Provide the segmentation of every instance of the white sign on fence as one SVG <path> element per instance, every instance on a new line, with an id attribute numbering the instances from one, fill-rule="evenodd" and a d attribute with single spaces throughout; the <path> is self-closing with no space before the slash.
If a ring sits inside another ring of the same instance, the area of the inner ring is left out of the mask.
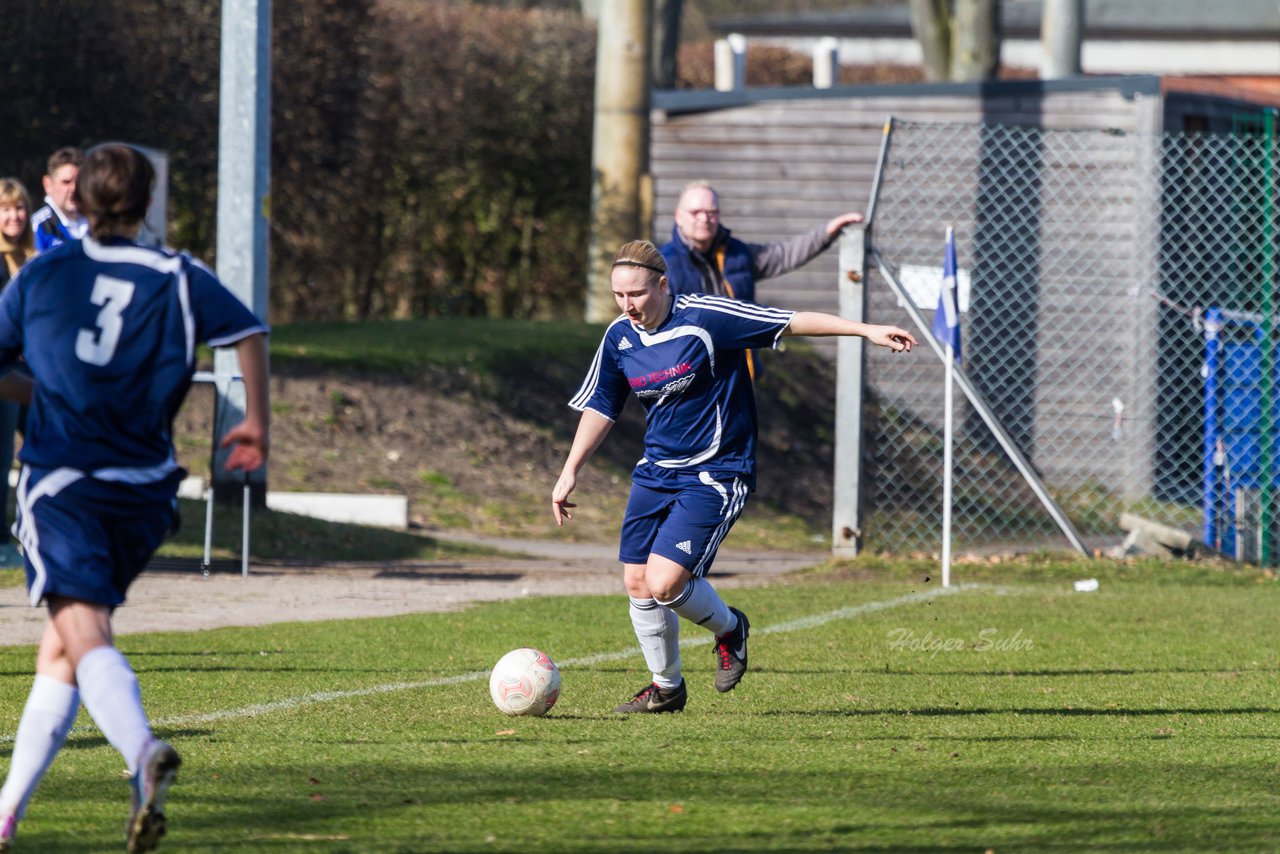
<path id="1" fill-rule="evenodd" d="M 915 307 L 920 309 L 935 310 L 938 305 L 943 273 L 942 266 L 903 264 L 899 270 L 899 281 L 910 296 Z M 970 274 L 967 269 L 957 268 L 957 285 L 959 309 L 963 313 L 968 313 L 970 302 Z"/>

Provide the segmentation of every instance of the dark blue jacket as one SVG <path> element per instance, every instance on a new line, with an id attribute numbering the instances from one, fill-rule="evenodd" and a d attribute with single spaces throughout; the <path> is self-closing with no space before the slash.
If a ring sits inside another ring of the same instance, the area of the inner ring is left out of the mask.
<path id="1" fill-rule="evenodd" d="M 720 293 L 716 288 L 708 289 L 707 272 L 718 267 L 729 288 L 723 295 L 740 300 L 754 302 L 756 290 L 755 249 L 752 245 L 731 236 L 731 231 L 721 225 L 710 253 L 700 253 L 685 244 L 679 234 L 678 227 L 673 228 L 672 240 L 658 249 L 668 265 L 667 275 L 671 293 L 676 296 L 687 294 Z"/>

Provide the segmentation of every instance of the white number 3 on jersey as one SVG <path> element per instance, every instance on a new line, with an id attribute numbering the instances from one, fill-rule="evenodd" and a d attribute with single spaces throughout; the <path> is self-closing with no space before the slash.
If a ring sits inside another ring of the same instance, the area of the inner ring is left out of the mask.
<path id="1" fill-rule="evenodd" d="M 134 295 L 135 285 L 128 281 L 101 275 L 96 278 L 90 302 L 103 307 L 96 318 L 96 329 L 82 328 L 77 336 L 75 353 L 80 360 L 98 366 L 106 366 L 115 354 L 123 328 L 122 314 Z"/>

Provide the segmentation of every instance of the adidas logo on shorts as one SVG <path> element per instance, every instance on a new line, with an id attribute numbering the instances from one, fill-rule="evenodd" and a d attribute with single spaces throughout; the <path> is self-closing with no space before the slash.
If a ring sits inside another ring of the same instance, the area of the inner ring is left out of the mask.
<path id="1" fill-rule="evenodd" d="M 632 345 L 628 339 L 622 338 L 617 347 L 620 351 L 624 350 L 631 349 Z"/>
<path id="2" fill-rule="evenodd" d="M 677 548 L 687 554 L 691 555 L 692 551 L 692 544 L 690 540 L 686 540 L 676 544 L 676 548 Z"/>

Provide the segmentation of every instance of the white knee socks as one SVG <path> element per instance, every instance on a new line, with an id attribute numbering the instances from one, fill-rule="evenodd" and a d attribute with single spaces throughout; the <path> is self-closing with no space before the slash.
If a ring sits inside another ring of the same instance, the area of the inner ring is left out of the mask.
<path id="1" fill-rule="evenodd" d="M 669 609 L 661 606 L 653 599 L 642 599 L 631 598 L 629 610 L 634 630 L 640 645 L 646 664 L 652 673 L 652 681 L 661 688 L 668 689 L 678 686 L 682 680 L 679 644 L 679 625 L 677 616 Z"/>
<path id="2" fill-rule="evenodd" d="M 76 671 L 82 701 L 90 715 L 108 740 L 123 756 L 131 774 L 136 770 L 135 765 L 143 747 L 152 734 L 142 705 L 139 686 L 135 675 L 124 656 L 112 646 L 102 646 L 94 649 L 82 657 Z"/>
<path id="3" fill-rule="evenodd" d="M 737 625 L 737 619 L 715 590 L 705 579 L 695 577 L 690 579 L 686 587 L 674 600 L 667 602 L 656 600 L 661 605 L 668 607 L 681 617 L 702 626 L 718 636 L 731 630 Z"/>
<path id="4" fill-rule="evenodd" d="M 17 729 L 7 778 L 0 792 L 0 818 L 11 814 L 22 818 L 32 795 L 44 774 L 65 742 L 75 720 L 79 707 L 79 695 L 76 687 L 37 673 Z"/>

